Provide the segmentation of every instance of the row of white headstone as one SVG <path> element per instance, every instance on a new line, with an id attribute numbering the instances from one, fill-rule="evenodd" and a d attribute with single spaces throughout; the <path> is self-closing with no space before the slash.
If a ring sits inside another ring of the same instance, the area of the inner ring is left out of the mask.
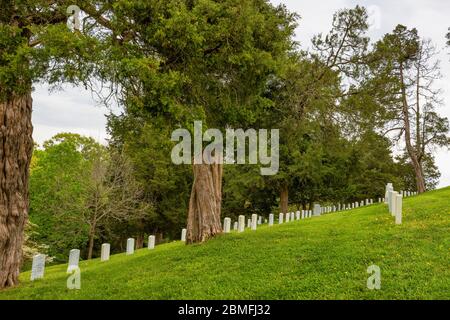
<path id="1" fill-rule="evenodd" d="M 288 222 L 310 218 L 314 216 L 320 216 L 321 214 L 353 209 L 373 204 L 373 199 L 366 199 L 365 201 L 357 202 L 345 205 L 340 204 L 326 207 L 322 207 L 318 204 L 315 204 L 313 210 L 304 210 L 295 212 L 283 213 L 279 213 L 278 220 L 278 224 L 288 223 Z M 402 224 L 402 198 L 417 195 L 417 192 L 405 191 L 395 192 L 392 183 L 388 183 L 386 188 L 385 198 L 379 198 L 378 203 L 388 203 L 389 212 L 395 217 L 396 224 Z M 46 256 L 43 254 L 38 254 L 33 257 L 31 277 L 32 281 L 43 278 L 45 269 L 45 262 Z M 70 273 L 78 268 L 80 255 L 80 250 L 74 249 L 69 252 L 69 262 L 67 272 Z M 247 221 L 247 228 L 254 230 L 263 223 L 263 217 L 253 214 Z M 234 222 L 233 230 L 244 233 L 246 217 L 240 214 L 238 221 Z M 104 243 L 101 247 L 101 261 L 108 261 L 110 257 L 110 243 Z M 126 255 L 134 254 L 135 248 L 135 238 L 127 238 Z M 230 233 L 232 220 L 228 217 L 224 219 L 223 228 L 224 233 Z M 155 248 L 155 236 L 151 234 L 148 238 L 148 249 L 151 250 Z M 269 220 L 265 219 L 265 223 L 268 223 L 269 227 L 274 226 L 274 214 L 269 214 Z M 186 242 L 186 237 L 187 229 L 182 229 L 181 236 L 181 241 Z"/>
<path id="2" fill-rule="evenodd" d="M 233 230 L 239 232 L 244 232 L 246 227 L 252 230 L 257 230 L 257 226 L 263 224 L 263 217 L 256 214 L 253 214 L 250 219 L 249 217 L 246 224 L 246 218 L 243 214 L 238 217 L 238 221 L 235 221 L 233 225 Z M 281 212 L 278 216 L 278 224 L 283 224 L 281 223 L 310 218 L 314 215 L 312 210 L 301 210 L 303 211 L 291 212 L 285 214 Z M 232 218 L 225 217 L 223 224 L 223 233 L 231 233 Z M 269 219 L 264 219 L 264 223 L 268 223 L 269 228 L 274 225 L 275 218 L 275 214 L 269 214 Z"/>
<path id="3" fill-rule="evenodd" d="M 402 191 L 398 192 L 394 191 L 393 183 L 389 183 L 386 185 L 385 196 L 385 202 L 388 206 L 389 213 L 395 218 L 395 223 L 398 225 L 402 224 L 402 216 L 403 202 L 403 198 L 415 196 L 419 193 L 415 192 L 407 191 Z"/>
<path id="4" fill-rule="evenodd" d="M 45 262 L 46 256 L 43 254 L 38 254 L 33 257 L 31 277 L 31 281 L 43 278 L 45 269 Z M 296 217 L 297 220 L 309 218 L 312 216 L 312 211 L 303 210 L 300 214 L 300 211 L 289 213 L 285 215 L 282 213 L 279 214 L 279 224 L 282 224 L 285 219 L 286 222 L 293 221 Z M 72 249 L 69 254 L 69 261 L 67 271 L 67 273 L 71 273 L 75 270 L 79 268 L 80 250 L 78 249 Z M 263 222 L 263 217 L 253 214 L 251 218 L 247 222 L 247 227 L 253 230 L 257 230 L 257 225 L 261 225 Z M 110 258 L 110 243 L 104 243 L 101 247 L 101 261 L 108 261 Z M 241 215 L 238 220 L 234 225 L 234 230 L 242 233 L 245 229 L 245 216 Z M 132 238 L 127 239 L 126 251 L 126 255 L 130 255 L 134 254 L 135 248 L 135 239 Z M 231 233 L 231 219 L 225 217 L 223 227 L 224 233 Z M 150 250 L 155 248 L 155 236 L 151 234 L 148 238 L 148 249 Z M 269 214 L 269 221 L 265 220 L 266 224 L 268 222 L 269 226 L 273 226 L 274 222 L 274 214 Z M 181 236 L 181 241 L 185 242 L 186 240 L 187 229 L 182 229 Z"/>
<path id="5" fill-rule="evenodd" d="M 31 276 L 31 281 L 38 279 L 42 279 L 44 276 L 46 255 L 42 254 L 38 254 L 33 257 Z M 71 273 L 79 267 L 80 251 L 79 249 L 72 249 L 69 254 L 69 261 L 67 271 L 67 273 Z M 110 258 L 110 243 L 104 243 L 101 247 L 101 261 L 108 261 Z M 136 239 L 132 238 L 127 239 L 126 251 L 126 255 L 134 254 L 135 248 L 135 240 Z M 150 250 L 155 248 L 155 236 L 151 234 L 148 238 L 148 249 Z M 181 240 L 186 242 L 186 229 L 182 230 Z"/>
<path id="6" fill-rule="evenodd" d="M 322 214 L 332 213 L 354 209 L 365 206 L 371 205 L 375 204 L 373 199 L 367 199 L 360 202 L 356 202 L 345 204 L 338 203 L 337 205 L 322 207 L 318 204 L 314 205 L 313 215 L 315 216 L 319 216 Z M 383 198 L 379 198 L 377 202 L 382 203 L 383 202 Z"/>

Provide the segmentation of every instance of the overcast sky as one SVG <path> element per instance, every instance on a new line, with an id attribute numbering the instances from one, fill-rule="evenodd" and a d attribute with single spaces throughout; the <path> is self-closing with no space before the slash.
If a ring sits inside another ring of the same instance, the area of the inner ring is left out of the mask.
<path id="1" fill-rule="evenodd" d="M 442 50 L 440 56 L 443 78 L 438 85 L 444 90 L 444 106 L 439 109 L 440 113 L 450 118 L 450 50 L 445 47 L 445 35 L 450 24 L 450 0 L 371 0 L 367 1 L 343 0 L 319 0 L 315 1 L 305 0 L 272 0 L 274 4 L 284 3 L 292 11 L 299 13 L 301 17 L 296 35 L 303 48 L 309 48 L 312 36 L 321 32 L 326 33 L 330 28 L 333 13 L 342 8 L 349 8 L 359 4 L 368 8 L 372 25 L 369 36 L 375 40 L 394 29 L 397 24 L 401 24 L 411 27 L 416 27 L 422 37 L 430 38 L 438 48 Z M 33 121 L 34 125 L 34 139 L 39 144 L 60 132 L 73 132 L 90 136 L 103 143 L 107 137 L 105 114 L 109 113 L 107 108 L 97 105 L 92 98 L 90 93 L 80 88 L 66 87 L 64 91 L 50 92 L 45 85 L 35 84 Z M 440 187 L 450 186 L 450 151 L 441 149 L 436 156 L 436 161 L 442 174 Z"/>

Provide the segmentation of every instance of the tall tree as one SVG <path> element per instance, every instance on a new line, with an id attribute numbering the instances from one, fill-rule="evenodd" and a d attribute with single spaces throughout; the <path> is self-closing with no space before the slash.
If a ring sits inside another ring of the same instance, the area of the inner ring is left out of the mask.
<path id="1" fill-rule="evenodd" d="M 294 180 L 292 168 L 301 168 L 299 162 L 306 159 L 301 156 L 307 153 L 308 146 L 322 142 L 320 131 L 324 132 L 340 122 L 339 101 L 353 92 L 355 88 L 344 85 L 343 79 L 351 80 L 359 78 L 361 65 L 365 56 L 369 40 L 365 34 L 368 28 L 366 9 L 358 5 L 355 8 L 338 10 L 333 17 L 331 30 L 325 35 L 319 34 L 312 39 L 313 50 L 309 53 L 303 52 L 291 58 L 290 63 L 283 74 L 272 88 L 272 93 L 277 107 L 271 119 L 281 128 L 280 168 L 279 174 L 271 180 L 279 187 L 280 201 L 280 209 L 283 213 L 288 211 L 289 197 L 289 191 Z M 314 184 L 310 179 L 315 174 L 311 173 L 310 178 L 299 184 L 305 188 L 306 181 L 310 187 Z M 314 197 L 318 196 L 318 192 L 309 192 L 309 200 L 314 202 Z M 302 176 L 306 178 L 305 171 Z"/>
<path id="2" fill-rule="evenodd" d="M 282 6 L 275 7 L 265 0 L 239 0 L 216 1 L 209 0 L 200 2 L 186 1 L 119 1 L 113 6 L 106 2 L 100 11 L 105 21 L 98 20 L 101 25 L 118 33 L 126 30 L 127 34 L 118 41 L 114 34 L 105 33 L 104 38 L 108 39 L 111 47 L 108 51 L 110 55 L 105 62 L 104 75 L 120 84 L 123 103 L 129 113 L 148 113 L 147 118 L 162 117 L 174 128 L 192 128 L 192 120 L 203 120 L 204 129 L 214 127 L 224 131 L 229 126 L 249 127 L 255 124 L 271 101 L 264 97 L 268 84 L 276 75 L 291 49 L 295 15 L 291 14 Z M 193 166 L 193 184 L 189 203 L 187 243 L 202 242 L 221 232 L 222 164 L 197 164 Z"/>
<path id="3" fill-rule="evenodd" d="M 2 132 L 0 139 L 0 260 L 0 289 L 9 286 L 13 286 L 17 284 L 22 255 L 23 233 L 28 216 L 29 202 L 28 182 L 29 178 L 29 167 L 33 148 L 31 115 L 32 111 L 32 83 L 36 78 L 38 69 L 30 62 L 29 49 L 36 45 L 34 32 L 38 32 L 42 25 L 48 23 L 56 23 L 66 19 L 64 15 L 52 14 L 49 1 L 34 1 L 30 2 L 9 0 L 1 2 L 0 23 L 0 125 Z"/>
<path id="4" fill-rule="evenodd" d="M 17 285 L 21 262 L 24 227 L 28 218 L 29 204 L 28 182 L 29 178 L 29 168 L 33 149 L 31 116 L 32 108 L 32 83 L 39 80 L 66 81 L 90 85 L 89 76 L 95 68 L 95 61 L 104 50 L 98 50 L 97 54 L 91 54 L 97 39 L 93 37 L 73 37 L 66 25 L 68 18 L 67 11 L 72 1 L 57 0 L 53 1 L 41 0 L 20 1 L 16 0 L 5 0 L 1 2 L 0 25 L 0 125 L 3 129 L 0 146 L 0 218 L 0 288 Z M 103 18 L 96 10 L 96 4 L 86 1 L 80 1 L 86 6 L 86 12 L 92 12 L 91 20 L 103 22 Z M 91 29 L 91 35 L 98 32 Z"/>
<path id="5" fill-rule="evenodd" d="M 448 119 L 439 115 L 435 108 L 441 104 L 441 91 L 435 88 L 435 83 L 440 77 L 439 63 L 436 58 L 437 53 L 431 41 L 420 39 L 416 29 L 410 29 L 399 24 L 392 33 L 387 35 L 376 44 L 372 58 L 374 75 L 377 79 L 379 100 L 387 109 L 388 131 L 397 133 L 397 140 L 404 139 L 405 149 L 409 156 L 415 172 L 417 190 L 421 193 L 425 192 L 426 188 L 423 162 L 433 146 L 445 147 L 449 145 L 450 141 L 447 135 L 449 131 Z"/>

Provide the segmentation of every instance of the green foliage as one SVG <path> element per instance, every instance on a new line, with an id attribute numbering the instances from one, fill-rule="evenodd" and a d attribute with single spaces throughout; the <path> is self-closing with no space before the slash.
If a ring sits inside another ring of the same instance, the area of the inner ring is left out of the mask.
<path id="1" fill-rule="evenodd" d="M 109 126 L 112 135 L 111 146 L 112 150 L 119 149 L 128 155 L 133 164 L 136 179 L 140 181 L 145 191 L 145 199 L 154 204 L 155 214 L 147 220 L 145 230 L 154 234 L 160 233 L 170 238 L 178 238 L 180 230 L 185 226 L 192 180 L 192 174 L 190 166 L 174 166 L 171 160 L 171 151 L 175 143 L 170 141 L 172 131 L 162 119 L 153 119 L 153 121 L 142 121 L 142 118 L 127 116 L 109 116 Z"/>
<path id="2" fill-rule="evenodd" d="M 416 186 L 414 170 L 408 155 L 404 154 L 397 157 L 396 169 L 397 171 L 397 176 L 401 178 L 401 182 L 398 187 L 404 190 L 415 190 Z M 424 159 L 423 164 L 425 178 L 426 190 L 432 190 L 436 189 L 440 179 L 441 175 L 438 168 L 435 163 L 435 160 L 432 154 L 426 154 Z"/>
<path id="3" fill-rule="evenodd" d="M 48 245 L 48 254 L 55 257 L 60 261 L 64 261 L 72 248 L 85 248 L 88 234 L 88 226 L 82 223 L 80 218 L 84 213 L 90 173 L 93 163 L 93 155 L 103 148 L 92 139 L 72 134 L 59 134 L 52 139 L 44 143 L 44 148 L 35 150 L 34 155 L 34 163 L 32 167 L 30 178 L 30 220 L 38 226 L 37 235 L 33 237 L 36 241 Z"/>
<path id="4" fill-rule="evenodd" d="M 130 236 L 144 233 L 138 228 L 143 221 L 154 213 L 149 203 L 142 196 L 142 186 L 134 182 L 134 173 L 125 160 L 117 154 L 110 152 L 92 139 L 75 134 L 63 133 L 55 136 L 43 144 L 43 148 L 35 150 L 30 179 L 30 220 L 37 225 L 36 233 L 32 235 L 31 239 L 48 247 L 47 254 L 55 257 L 59 261 L 66 261 L 68 252 L 74 248 L 80 249 L 84 254 L 88 248 L 89 235 L 95 239 L 106 239 L 110 243 L 118 246 L 123 239 L 123 234 Z M 101 243 L 97 243 L 97 249 Z"/>
<path id="5" fill-rule="evenodd" d="M 21 274 L 21 284 L 16 288 L 0 291 L 0 299 L 270 299 L 297 299 L 301 300 L 330 299 L 395 300 L 448 299 L 450 272 L 448 266 L 449 254 L 447 245 L 450 240 L 449 208 L 450 188 L 404 199 L 402 225 L 396 225 L 385 204 L 376 205 L 271 227 L 262 226 L 256 231 L 249 231 L 221 236 L 202 245 L 186 246 L 179 241 L 157 246 L 154 250 L 140 249 L 132 256 L 121 254 L 112 256 L 110 262 L 90 261 L 81 261 L 81 290 L 66 290 L 67 277 L 65 264 L 47 268 L 44 280 L 29 282 L 30 272 Z M 381 290 L 367 290 L 367 268 L 374 264 L 381 268 Z"/>
<path id="6" fill-rule="evenodd" d="M 103 10 L 110 12 L 113 17 L 106 28 L 94 36 L 102 41 L 100 47 L 110 47 L 100 54 L 103 60 L 95 74 L 101 80 L 111 81 L 120 88 L 120 95 L 128 113 L 144 111 L 153 116 L 162 116 L 172 121 L 174 125 L 191 126 L 194 119 L 207 121 L 205 125 L 222 128 L 228 125 L 256 123 L 262 110 L 271 103 L 264 96 L 267 83 L 283 65 L 288 53 L 293 47 L 292 37 L 295 26 L 296 15 L 290 13 L 283 7 L 274 7 L 266 0 L 188 1 L 165 1 L 128 1 L 102 2 Z"/>

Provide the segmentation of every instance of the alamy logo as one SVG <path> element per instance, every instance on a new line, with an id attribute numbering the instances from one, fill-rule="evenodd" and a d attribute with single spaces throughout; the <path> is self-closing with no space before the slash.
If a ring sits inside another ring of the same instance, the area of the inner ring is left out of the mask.
<path id="1" fill-rule="evenodd" d="M 67 280 L 67 288 L 70 290 L 74 290 L 74 289 L 78 290 L 81 289 L 81 271 L 79 267 L 75 267 L 69 272 L 70 274 Z"/>
<path id="2" fill-rule="evenodd" d="M 81 30 L 80 13 L 80 8 L 76 5 L 70 5 L 67 9 L 67 14 L 71 16 L 68 17 L 67 24 L 68 28 L 73 31 L 77 30 L 79 31 Z"/>
<path id="3" fill-rule="evenodd" d="M 225 135 L 226 139 L 224 147 L 224 140 L 222 132 L 217 129 L 208 129 L 203 134 L 202 125 L 202 121 L 194 121 L 194 137 L 193 150 L 194 155 L 192 157 L 192 140 L 191 133 L 186 129 L 177 129 L 172 133 L 171 140 L 176 142 L 180 141 L 172 150 L 171 158 L 173 163 L 178 165 L 183 164 L 216 164 L 259 164 L 263 166 L 269 166 L 260 168 L 261 175 L 274 175 L 278 173 L 279 167 L 279 129 L 274 129 L 270 130 L 270 143 L 269 142 L 269 132 L 265 129 L 261 129 L 257 131 L 254 129 L 249 129 L 245 131 L 242 129 L 226 129 Z M 206 146 L 203 150 L 203 142 L 211 142 Z M 246 152 L 246 146 L 248 146 L 248 155 Z M 270 156 L 268 150 L 270 144 Z"/>
<path id="4" fill-rule="evenodd" d="M 380 290 L 381 288 L 381 270 L 379 266 L 375 265 L 372 265 L 368 267 L 367 272 L 368 273 L 372 275 L 367 279 L 367 288 L 370 290 Z"/>

